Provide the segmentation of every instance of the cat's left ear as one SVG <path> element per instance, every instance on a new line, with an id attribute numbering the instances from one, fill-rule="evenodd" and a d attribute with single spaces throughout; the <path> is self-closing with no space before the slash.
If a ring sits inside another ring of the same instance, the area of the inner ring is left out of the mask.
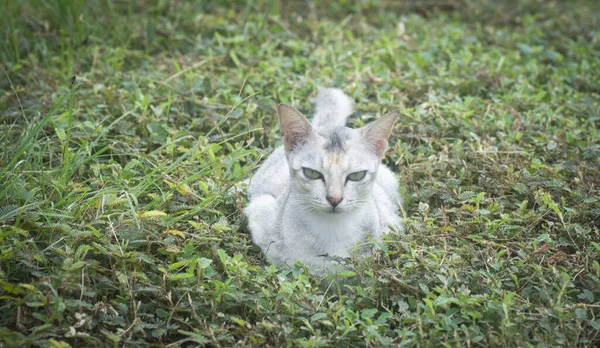
<path id="1" fill-rule="evenodd" d="M 284 146 L 287 152 L 291 151 L 298 145 L 306 141 L 312 132 L 312 126 L 306 117 L 301 113 L 295 109 L 285 104 L 279 104 L 277 109 L 279 118 L 280 128 L 284 143 Z"/>
<path id="2" fill-rule="evenodd" d="M 388 144 L 388 140 L 394 123 L 398 116 L 398 111 L 395 110 L 388 113 L 379 119 L 363 127 L 364 131 L 363 136 L 376 154 L 381 157 L 386 151 Z"/>

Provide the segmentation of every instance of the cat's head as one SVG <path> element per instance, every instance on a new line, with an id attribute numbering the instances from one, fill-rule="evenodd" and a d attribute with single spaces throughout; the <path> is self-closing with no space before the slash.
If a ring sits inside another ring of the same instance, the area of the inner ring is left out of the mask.
<path id="1" fill-rule="evenodd" d="M 397 117 L 397 112 L 391 112 L 379 119 L 361 128 L 355 129 L 344 127 L 313 127 L 304 115 L 288 105 L 280 104 L 278 108 L 279 121 L 286 154 L 289 164 L 294 195 L 293 199 L 298 200 L 302 207 L 312 211 L 326 213 L 337 213 L 353 211 L 360 207 L 368 200 L 372 199 L 371 192 L 381 159 L 387 148 L 389 135 L 394 122 Z"/>

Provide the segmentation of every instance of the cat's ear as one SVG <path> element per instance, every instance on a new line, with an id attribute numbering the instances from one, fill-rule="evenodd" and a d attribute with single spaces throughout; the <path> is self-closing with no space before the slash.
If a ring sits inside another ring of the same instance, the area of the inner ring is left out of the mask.
<path id="1" fill-rule="evenodd" d="M 381 157 L 386 151 L 388 144 L 388 140 L 394 123 L 398 116 L 398 111 L 395 110 L 388 113 L 379 119 L 363 127 L 364 131 L 363 136 L 375 153 L 377 155 Z"/>
<path id="2" fill-rule="evenodd" d="M 312 126 L 306 117 L 301 113 L 295 109 L 285 104 L 279 104 L 278 109 L 277 107 L 281 134 L 283 138 L 286 151 L 291 151 L 299 144 L 305 141 L 310 135 L 312 131 Z"/>

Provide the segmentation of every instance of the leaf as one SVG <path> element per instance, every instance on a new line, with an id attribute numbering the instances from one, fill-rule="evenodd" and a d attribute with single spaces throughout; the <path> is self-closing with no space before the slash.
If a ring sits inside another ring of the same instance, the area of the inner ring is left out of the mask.
<path id="1" fill-rule="evenodd" d="M 183 239 L 185 239 L 186 238 L 184 234 L 181 231 L 173 229 L 168 229 L 163 232 L 165 233 L 177 236 Z"/>
<path id="2" fill-rule="evenodd" d="M 467 201 L 471 199 L 477 195 L 474 192 L 470 191 L 462 191 L 457 197 L 458 200 L 461 201 Z"/>
<path id="3" fill-rule="evenodd" d="M 461 206 L 461 210 L 469 211 L 470 212 L 474 212 L 476 209 L 476 207 L 472 205 L 468 204 L 464 204 Z"/>
<path id="4" fill-rule="evenodd" d="M 593 292 L 587 289 L 583 289 L 583 293 L 579 296 L 582 296 L 579 298 L 586 299 L 589 303 L 593 303 L 595 297 Z"/>
<path id="5" fill-rule="evenodd" d="M 344 270 L 336 275 L 342 278 L 348 278 L 356 276 L 356 272 L 348 270 Z"/>
<path id="6" fill-rule="evenodd" d="M 177 269 L 190 264 L 194 261 L 190 259 L 186 259 L 188 260 L 184 260 L 177 262 L 173 263 L 168 266 L 168 269 L 171 270 Z"/>
<path id="7" fill-rule="evenodd" d="M 169 316 L 169 312 L 168 312 L 162 308 L 161 309 L 160 307 L 155 310 L 155 314 L 160 318 L 167 318 Z"/>
<path id="8" fill-rule="evenodd" d="M 59 348 L 69 348 L 72 346 L 67 343 L 68 342 L 61 341 L 57 341 L 53 339 L 49 339 L 50 347 Z"/>
<path id="9" fill-rule="evenodd" d="M 150 211 L 144 212 L 140 214 L 141 213 L 138 213 L 138 217 L 143 219 L 146 218 L 162 216 L 166 216 L 168 215 L 164 212 L 156 210 L 152 210 Z"/>
<path id="10" fill-rule="evenodd" d="M 518 288 L 519 286 L 519 281 L 517 275 L 516 275 L 512 273 L 510 275 L 511 278 L 514 282 L 516 287 Z"/>
<path id="11" fill-rule="evenodd" d="M 381 325 L 387 324 L 386 323 L 388 319 L 393 317 L 393 314 L 388 312 L 384 312 L 377 318 L 376 323 L 376 324 Z"/>
<path id="12" fill-rule="evenodd" d="M 194 192 L 193 191 L 190 187 L 190 186 L 184 183 L 182 184 L 181 184 L 176 188 L 177 192 L 184 196 L 188 196 L 193 195 Z"/>
<path id="13" fill-rule="evenodd" d="M 3 222 L 12 217 L 17 215 L 18 213 L 18 207 L 15 205 L 6 205 L 4 206 L 0 206 L 0 222 Z"/>
<path id="14" fill-rule="evenodd" d="M 538 102 L 542 100 L 547 94 L 547 92 L 542 90 L 536 94 L 533 98 L 534 101 Z"/>
<path id="15" fill-rule="evenodd" d="M 486 192 L 480 192 L 475 199 L 472 200 L 477 204 L 481 202 L 486 194 Z"/>
<path id="16" fill-rule="evenodd" d="M 326 318 L 329 316 L 325 313 L 317 313 L 313 315 L 312 315 L 310 319 L 311 322 L 318 321 L 322 319 Z"/>
<path id="17" fill-rule="evenodd" d="M 216 230 L 214 231 L 231 231 L 232 229 L 231 227 L 218 223 L 216 223 L 211 226 Z"/>
<path id="18" fill-rule="evenodd" d="M 543 233 L 545 234 L 542 234 L 536 238 L 536 242 L 539 244 L 541 242 L 545 241 L 550 240 L 550 238 L 548 234 L 547 233 Z"/>
<path id="19" fill-rule="evenodd" d="M 65 130 L 62 128 L 55 128 L 55 132 L 60 141 L 65 141 L 67 137 L 66 134 Z"/>
<path id="20" fill-rule="evenodd" d="M 164 143 L 167 139 L 168 133 L 163 124 L 159 122 L 152 122 L 145 126 L 153 139 L 154 140 L 159 143 Z"/>
<path id="21" fill-rule="evenodd" d="M 369 318 L 369 319 L 374 317 L 374 316 L 378 311 L 378 309 L 376 308 L 369 308 L 371 309 L 366 309 L 361 312 L 361 318 L 364 319 Z"/>
<path id="22" fill-rule="evenodd" d="M 512 298 L 517 294 L 514 292 L 509 292 L 504 295 L 503 304 L 507 306 L 512 300 Z"/>
<path id="23" fill-rule="evenodd" d="M 177 184 L 165 179 L 164 182 L 172 188 L 173 188 L 179 193 L 184 196 L 188 196 L 193 194 L 193 190 L 186 184 Z"/>
<path id="24" fill-rule="evenodd" d="M 210 266 L 213 261 L 213 260 L 202 257 L 198 259 L 198 264 L 201 269 L 204 269 Z"/>
<path id="25" fill-rule="evenodd" d="M 29 307 L 35 308 L 36 307 L 42 307 L 46 305 L 42 302 L 37 302 L 33 301 L 31 302 L 26 302 L 25 304 Z"/>
<path id="26" fill-rule="evenodd" d="M 587 319 L 587 312 L 585 309 L 581 308 L 576 308 L 575 310 L 575 314 L 578 319 L 585 320 Z"/>
<path id="27" fill-rule="evenodd" d="M 195 277 L 195 275 L 191 273 L 178 273 L 174 274 L 169 274 L 168 277 L 171 280 L 175 280 L 173 281 L 185 279 L 190 279 Z"/>
<path id="28" fill-rule="evenodd" d="M 70 272 L 78 270 L 84 267 L 85 266 L 85 262 L 83 261 L 77 261 L 71 265 L 63 264 L 62 269 Z"/>
<path id="29" fill-rule="evenodd" d="M 206 337 L 199 333 L 186 331 L 180 330 L 178 330 L 179 333 L 183 335 L 187 336 L 196 343 L 201 345 L 210 342 Z"/>
<path id="30" fill-rule="evenodd" d="M 219 249 L 218 251 L 218 255 L 220 260 L 223 265 L 227 265 L 226 264 L 228 257 L 227 253 L 222 249 Z"/>
<path id="31" fill-rule="evenodd" d="M 125 273 L 121 272 L 117 272 L 117 280 L 123 285 L 129 286 L 129 282 Z"/>
<path id="32" fill-rule="evenodd" d="M 109 331 L 102 329 L 101 330 L 102 335 L 110 340 L 115 343 L 117 343 L 121 341 L 121 336 L 113 333 Z"/>
<path id="33" fill-rule="evenodd" d="M 534 51 L 529 45 L 522 43 L 517 43 L 517 46 L 520 51 L 524 54 L 528 55 L 533 53 Z"/>
<path id="34" fill-rule="evenodd" d="M 245 327 L 246 327 L 247 323 L 247 322 L 240 318 L 236 317 L 230 317 L 231 320 L 240 326 Z"/>

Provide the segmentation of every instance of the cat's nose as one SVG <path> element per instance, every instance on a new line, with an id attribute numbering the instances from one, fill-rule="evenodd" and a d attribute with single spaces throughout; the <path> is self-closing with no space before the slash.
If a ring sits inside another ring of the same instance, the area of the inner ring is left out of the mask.
<path id="1" fill-rule="evenodd" d="M 334 209 L 343 199 L 343 197 L 338 197 L 326 196 L 327 201 L 331 204 Z"/>

